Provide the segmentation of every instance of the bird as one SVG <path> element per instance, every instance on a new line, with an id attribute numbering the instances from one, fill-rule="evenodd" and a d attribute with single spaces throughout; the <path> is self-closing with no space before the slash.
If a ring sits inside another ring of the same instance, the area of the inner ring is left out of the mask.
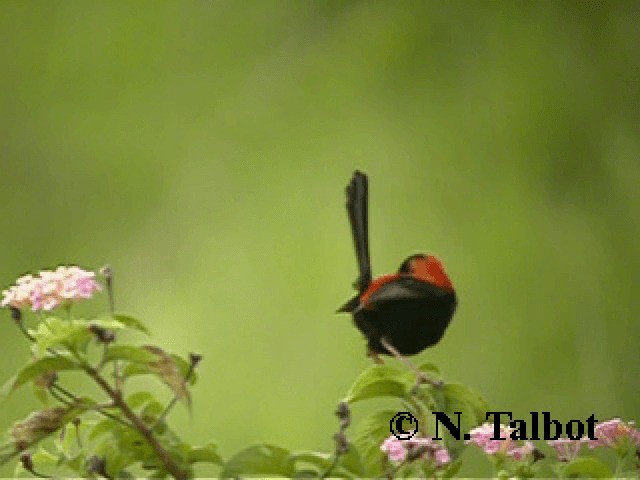
<path id="1" fill-rule="evenodd" d="M 358 276 L 353 286 L 358 292 L 336 311 L 340 313 L 350 313 L 357 328 L 367 340 L 367 353 L 377 363 L 384 363 L 379 355 L 392 355 L 408 364 L 417 373 L 421 373 L 403 357 L 417 354 L 439 342 L 443 336 L 452 318 L 458 303 L 455 289 L 441 262 L 435 255 L 420 253 L 409 255 L 400 265 L 396 272 L 373 278 L 369 250 L 368 225 L 368 176 L 357 169 L 346 187 L 346 207 L 355 249 L 358 271 Z"/>

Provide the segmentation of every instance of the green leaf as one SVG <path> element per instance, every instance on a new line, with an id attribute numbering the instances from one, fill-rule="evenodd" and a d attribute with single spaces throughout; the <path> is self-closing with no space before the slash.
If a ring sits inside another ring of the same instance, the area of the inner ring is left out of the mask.
<path id="1" fill-rule="evenodd" d="M 566 478 L 578 478 L 582 477 L 593 478 L 611 478 L 613 474 L 610 468 L 603 462 L 597 459 L 589 457 L 581 457 L 573 460 L 562 469 L 562 476 Z"/>
<path id="2" fill-rule="evenodd" d="M 144 348 L 151 352 L 156 356 L 156 360 L 149 364 L 156 373 L 180 400 L 185 400 L 190 406 L 190 397 L 183 374 L 172 357 L 157 346 L 147 345 Z"/>
<path id="3" fill-rule="evenodd" d="M 216 444 L 210 443 L 204 446 L 191 448 L 187 453 L 186 458 L 187 462 L 191 464 L 196 463 L 210 463 L 222 466 L 224 462 L 222 458 L 218 453 Z"/>
<path id="4" fill-rule="evenodd" d="M 358 426 L 353 442 L 360 453 L 363 462 L 366 467 L 366 473 L 368 477 L 379 476 L 383 473 L 383 463 L 384 455 L 380 448 L 380 446 L 385 439 L 391 435 L 390 424 L 391 420 L 398 412 L 395 410 L 382 410 L 364 419 Z"/>
<path id="5" fill-rule="evenodd" d="M 65 357 L 45 357 L 34 361 L 23 368 L 16 376 L 11 379 L 2 387 L 1 391 L 9 394 L 21 386 L 47 373 L 66 370 L 77 370 L 82 368 L 79 364 Z"/>
<path id="6" fill-rule="evenodd" d="M 412 375 L 396 368 L 386 365 L 372 365 L 363 371 L 356 379 L 347 394 L 345 401 L 351 404 L 363 400 L 378 397 L 390 396 L 392 397 L 405 398 L 412 385 L 413 379 Z"/>
<path id="7" fill-rule="evenodd" d="M 131 362 L 122 372 L 125 377 L 138 374 L 153 374 L 159 377 L 172 391 L 178 398 L 185 401 L 190 407 L 190 395 L 184 378 L 186 374 L 175 359 L 180 357 L 170 355 L 160 348 L 153 345 L 138 346 L 124 345 L 119 345 L 109 348 L 105 357 L 106 361 L 121 360 L 125 360 Z"/>
<path id="8" fill-rule="evenodd" d="M 127 397 L 126 403 L 128 404 L 130 408 L 135 409 L 139 408 L 153 401 L 156 401 L 156 398 L 149 392 L 145 391 L 141 391 L 133 394 Z"/>
<path id="9" fill-rule="evenodd" d="M 66 459 L 68 459 L 79 453 L 78 436 L 78 431 L 81 427 L 84 431 L 84 426 L 80 425 L 77 430 L 74 424 L 67 424 L 62 429 L 59 436 L 54 437 L 54 444 L 60 453 L 62 453 Z"/>
<path id="10" fill-rule="evenodd" d="M 80 369 L 81 367 L 75 362 L 66 357 L 44 357 L 33 362 L 24 367 L 21 371 L 6 382 L 0 389 L 0 402 L 9 396 L 18 388 L 26 383 L 33 381 L 34 385 L 34 392 L 39 399 L 46 403 L 46 389 L 55 374 L 56 371 Z"/>
<path id="11" fill-rule="evenodd" d="M 330 463 L 331 458 L 330 454 L 312 451 L 295 451 L 289 457 L 294 464 L 297 471 L 304 466 L 312 465 L 316 467 L 321 471 L 328 467 Z"/>
<path id="12" fill-rule="evenodd" d="M 184 379 L 187 375 L 191 367 L 189 362 L 176 354 L 169 354 L 179 369 Z M 193 369 L 190 377 L 189 382 L 188 380 L 189 385 L 194 385 L 197 380 L 197 373 L 195 369 Z"/>
<path id="13" fill-rule="evenodd" d="M 40 386 L 35 382 L 33 383 L 32 390 L 34 395 L 43 405 L 47 405 L 49 404 L 49 400 L 48 391 L 47 389 Z"/>
<path id="14" fill-rule="evenodd" d="M 138 319 L 128 315 L 122 314 L 115 314 L 114 318 L 129 328 L 141 331 L 147 335 L 151 334 L 150 330 L 146 326 L 143 322 Z"/>
<path id="15" fill-rule="evenodd" d="M 112 318 L 99 318 L 97 319 L 92 319 L 87 323 L 88 327 L 94 326 L 97 327 L 108 330 L 122 330 L 126 328 L 124 324 Z"/>
<path id="16" fill-rule="evenodd" d="M 127 328 L 145 333 L 146 335 L 150 335 L 149 329 L 139 320 L 131 316 L 122 314 L 117 314 L 113 315 L 109 315 L 101 316 L 90 322 L 101 322 L 96 324 L 102 328 L 113 329 L 120 329 Z"/>
<path id="17" fill-rule="evenodd" d="M 115 360 L 124 360 L 135 363 L 147 364 L 155 361 L 156 356 L 146 348 L 140 346 L 124 345 L 113 345 L 115 346 L 110 346 L 105 356 L 105 361 L 107 362 Z"/>
<path id="18" fill-rule="evenodd" d="M 440 377 L 440 370 L 434 363 L 428 362 L 422 364 L 418 367 L 420 371 L 421 371 L 425 373 L 431 373 L 436 374 L 437 377 Z"/>
<path id="19" fill-rule="evenodd" d="M 331 454 L 322 452 L 308 451 L 296 451 L 289 456 L 294 461 L 296 472 L 296 478 L 305 477 L 307 472 L 314 471 L 316 477 L 323 473 L 330 465 L 333 459 Z M 365 476 L 365 470 L 355 445 L 351 444 L 347 453 L 340 455 L 338 462 L 331 471 L 329 475 L 332 478 L 360 478 Z"/>
<path id="20" fill-rule="evenodd" d="M 441 478 L 451 478 L 455 476 L 459 471 L 462 465 L 462 461 L 459 459 L 452 462 L 446 466 L 443 470 L 441 474 Z"/>
<path id="21" fill-rule="evenodd" d="M 345 470 L 351 474 L 350 476 L 357 478 L 361 478 L 366 476 L 366 470 L 361 457 L 355 445 L 353 444 L 349 446 L 349 451 L 341 456 L 335 471 L 337 473 L 341 472 Z"/>
<path id="22" fill-rule="evenodd" d="M 87 346 L 93 335 L 88 328 L 88 323 L 82 320 L 65 320 L 55 317 L 48 317 L 40 323 L 36 329 L 31 332 L 35 342 L 35 349 L 39 356 L 44 355 L 49 348 L 62 347 L 75 352 L 85 352 Z"/>
<path id="23" fill-rule="evenodd" d="M 292 478 L 295 480 L 302 479 L 312 479 L 310 478 L 317 479 L 321 477 L 322 471 L 317 468 L 307 468 L 309 469 L 296 470 Z"/>
<path id="24" fill-rule="evenodd" d="M 88 440 L 93 440 L 102 435 L 111 432 L 114 426 L 114 421 L 107 418 L 102 420 L 97 423 L 92 427 L 88 436 Z"/>
<path id="25" fill-rule="evenodd" d="M 154 400 L 146 404 L 142 410 L 140 414 L 141 418 L 148 424 L 154 424 L 160 416 L 165 410 L 165 406 L 158 401 Z"/>
<path id="26" fill-rule="evenodd" d="M 275 476 L 292 477 L 294 474 L 294 463 L 290 456 L 289 450 L 280 447 L 265 444 L 247 447 L 228 460 L 219 476 L 225 478 L 256 475 L 259 476 Z"/>
<path id="27" fill-rule="evenodd" d="M 39 447 L 37 451 L 31 456 L 34 467 L 35 470 L 39 472 L 45 471 L 50 468 L 56 466 L 58 461 L 58 457 L 41 447 Z M 24 469 L 22 462 L 17 462 L 14 472 L 14 478 L 23 478 L 29 476 L 31 478 L 32 474 Z"/>
<path id="28" fill-rule="evenodd" d="M 439 427 L 439 434 L 444 436 L 446 445 L 453 457 L 457 457 L 465 447 L 462 436 L 473 428 L 484 422 L 486 418 L 486 412 L 489 408 L 483 397 L 476 391 L 462 384 L 456 383 L 447 383 L 441 387 L 431 389 L 431 394 L 436 404 L 436 411 L 445 413 L 455 425 L 457 422 L 457 416 L 454 412 L 460 412 L 460 440 L 455 440 L 441 424 Z"/>

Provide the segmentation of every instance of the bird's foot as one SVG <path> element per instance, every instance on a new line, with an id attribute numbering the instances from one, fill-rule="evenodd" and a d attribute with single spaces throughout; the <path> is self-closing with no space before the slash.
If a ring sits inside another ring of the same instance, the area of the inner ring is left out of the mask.
<path id="1" fill-rule="evenodd" d="M 384 364 L 384 362 L 380 355 L 376 352 L 368 345 L 367 348 L 367 356 L 371 358 L 375 364 L 380 365 Z"/>
<path id="2" fill-rule="evenodd" d="M 427 384 L 438 388 L 442 387 L 445 383 L 441 380 L 435 380 L 431 378 L 423 372 L 417 370 L 416 375 L 416 388 L 423 384 Z"/>

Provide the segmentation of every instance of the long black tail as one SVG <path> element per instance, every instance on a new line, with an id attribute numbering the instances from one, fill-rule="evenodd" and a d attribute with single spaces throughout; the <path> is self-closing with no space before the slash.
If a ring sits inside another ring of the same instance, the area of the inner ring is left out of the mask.
<path id="1" fill-rule="evenodd" d="M 352 178 L 346 189 L 347 200 L 346 205 L 350 223 L 359 270 L 359 277 L 354 285 L 360 293 L 364 292 L 371 282 L 372 276 L 369 251 L 368 226 L 368 180 L 367 175 L 357 170 L 353 174 Z"/>

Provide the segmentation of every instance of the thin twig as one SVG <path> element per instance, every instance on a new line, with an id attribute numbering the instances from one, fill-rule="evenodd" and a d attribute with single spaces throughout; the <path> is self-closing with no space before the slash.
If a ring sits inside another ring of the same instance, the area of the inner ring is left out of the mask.
<path id="1" fill-rule="evenodd" d="M 54 389 L 54 385 L 53 384 L 49 390 L 50 395 L 53 397 L 61 403 L 68 407 L 72 407 L 74 403 L 61 397 L 58 392 Z"/>
<path id="2" fill-rule="evenodd" d="M 120 392 L 113 389 L 105 379 L 98 373 L 96 369 L 85 363 L 82 367 L 85 371 L 108 396 L 112 399 L 113 403 L 133 425 L 138 432 L 143 436 L 159 458 L 167 472 L 175 478 L 179 480 L 185 480 L 187 476 L 186 472 L 182 471 L 174 460 L 160 443 L 151 430 L 131 409 L 123 399 Z"/>
<path id="3" fill-rule="evenodd" d="M 109 310 L 112 317 L 115 315 L 115 303 L 113 281 L 113 268 L 109 265 L 105 265 L 100 270 L 100 274 L 104 275 L 109 302 Z M 115 382 L 115 387 L 116 391 L 120 391 L 122 389 L 122 385 L 120 373 L 120 367 L 119 362 L 116 358 L 113 363 L 113 374 Z M 107 347 L 105 344 L 105 352 L 106 355 Z M 99 370 L 102 366 L 102 362 L 101 362 Z"/>
<path id="4" fill-rule="evenodd" d="M 75 403 L 79 402 L 79 398 L 74 394 L 56 383 L 51 385 L 50 390 L 49 390 L 52 396 L 65 405 L 69 406 Z M 101 405 L 95 405 L 89 409 L 91 409 L 106 417 L 119 423 L 131 429 L 135 429 L 133 425 L 127 422 L 121 418 L 108 412 L 104 410 L 105 406 Z M 71 402 L 63 399 L 53 393 L 55 390 L 58 394 L 62 393 L 68 397 Z"/>
<path id="5" fill-rule="evenodd" d="M 321 474 L 319 478 L 323 479 L 329 476 L 338 464 L 340 457 L 349 451 L 349 443 L 344 433 L 351 423 L 351 413 L 347 402 L 342 401 L 338 405 L 338 407 L 335 413 L 339 420 L 340 424 L 339 431 L 334 435 L 335 443 L 335 449 L 333 454 L 331 463 L 327 467 Z"/>

